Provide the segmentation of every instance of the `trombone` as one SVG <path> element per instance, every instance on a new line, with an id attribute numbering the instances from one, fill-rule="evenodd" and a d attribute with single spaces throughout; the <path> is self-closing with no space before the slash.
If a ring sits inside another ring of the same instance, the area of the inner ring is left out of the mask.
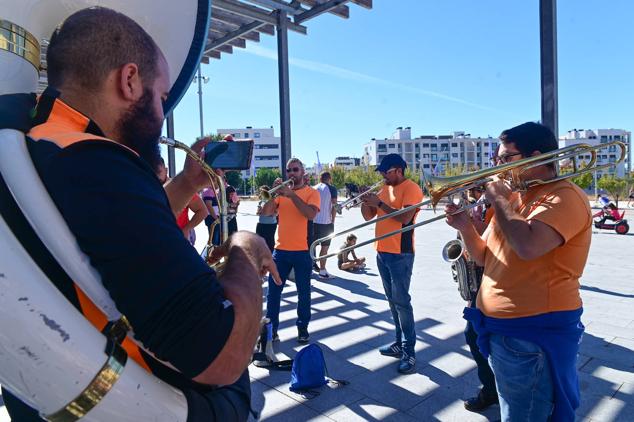
<path id="1" fill-rule="evenodd" d="M 447 214 L 444 213 L 368 240 L 356 244 L 323 256 L 316 256 L 316 247 L 327 240 L 342 236 L 356 230 L 428 205 L 435 208 L 442 198 L 457 195 L 474 188 L 481 187 L 492 181 L 497 176 L 507 180 L 514 191 L 524 191 L 530 187 L 559 181 L 615 166 L 624 161 L 627 151 L 625 143 L 618 141 L 592 146 L 588 144 L 576 144 L 538 155 L 524 158 L 520 160 L 458 176 L 446 177 L 427 177 L 423 174 L 423 190 L 432 198 L 371 220 L 350 228 L 316 240 L 310 246 L 310 255 L 313 260 L 324 259 L 340 254 L 395 235 L 407 232 L 421 226 L 446 218 Z M 568 173 L 560 173 L 558 169 L 556 177 L 546 180 L 538 179 L 522 180 L 521 176 L 530 169 L 544 165 L 561 161 L 570 160 L 572 167 L 572 171 Z M 616 145 L 622 152 L 616 161 L 607 164 L 597 165 L 597 152 L 601 149 Z M 463 206 L 452 214 L 458 214 L 480 205 L 476 203 Z M 580 162 L 580 155 L 589 154 L 591 157 L 587 163 Z"/>
<path id="2" fill-rule="evenodd" d="M 382 188 L 384 181 L 379 181 L 363 192 L 341 203 L 336 204 L 334 207 L 337 213 L 337 214 L 341 215 L 344 209 L 348 210 L 360 204 L 361 202 L 361 198 L 366 195 L 373 192 L 378 192 Z"/>
<path id="3" fill-rule="evenodd" d="M 220 244 L 224 244 L 228 237 L 228 225 L 227 212 L 226 189 L 224 181 L 222 177 L 216 174 L 214 170 L 194 151 L 187 145 L 179 141 L 167 137 L 161 136 L 158 142 L 184 151 L 190 157 L 196 161 L 202 168 L 209 178 L 212 189 L 219 190 L 218 200 L 219 218 L 210 225 L 209 230 L 209 238 L 201 253 L 201 256 L 207 264 L 218 270 L 222 269 L 223 264 L 221 262 L 212 264 L 211 259 L 212 253 L 216 245 L 213 245 L 213 235 L 216 225 L 220 224 Z"/>

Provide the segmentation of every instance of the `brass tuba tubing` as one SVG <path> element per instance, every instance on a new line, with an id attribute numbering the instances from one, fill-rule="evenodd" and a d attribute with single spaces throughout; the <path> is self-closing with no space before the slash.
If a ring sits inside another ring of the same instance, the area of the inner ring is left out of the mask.
<path id="1" fill-rule="evenodd" d="M 384 220 L 430 204 L 435 207 L 441 198 L 455 195 L 470 189 L 484 185 L 493 180 L 495 176 L 500 176 L 510 181 L 513 190 L 524 190 L 532 186 L 545 184 L 566 179 L 602 169 L 615 166 L 624 160 L 627 152 L 625 143 L 618 141 L 593 146 L 586 144 L 579 144 L 573 145 L 538 155 L 460 176 L 444 178 L 435 178 L 436 183 L 444 183 L 436 189 L 431 180 L 424 180 L 424 185 L 431 199 L 403 208 L 392 213 L 381 216 L 345 230 L 314 241 L 309 248 L 310 255 L 313 260 L 326 259 L 386 238 L 409 231 L 421 226 L 446 218 L 447 214 L 443 214 L 356 244 L 323 256 L 316 256 L 316 247 L 323 242 Z M 573 172 L 559 175 L 551 179 L 545 180 L 537 179 L 522 182 L 518 176 L 532 168 L 559 161 L 570 158 L 573 162 Z M 608 147 L 614 145 L 621 148 L 621 154 L 617 162 L 596 166 L 596 160 L 597 150 Z M 577 163 L 577 157 L 581 154 L 591 154 L 591 159 L 583 168 L 579 169 Z M 480 205 L 476 202 L 462 207 L 451 215 L 458 214 Z"/>
<path id="2" fill-rule="evenodd" d="M 217 188 L 220 192 L 218 199 L 220 227 L 220 239 L 222 244 L 228 239 L 228 222 L 227 217 L 228 205 L 226 199 L 226 189 L 224 181 L 198 154 L 187 145 L 181 142 L 171 138 L 160 136 L 159 143 L 174 147 L 183 151 L 198 163 L 209 177 L 212 188 Z M 207 245 L 207 252 L 206 262 L 208 262 L 212 249 L 212 239 L 214 225 L 210 229 L 210 236 Z"/>

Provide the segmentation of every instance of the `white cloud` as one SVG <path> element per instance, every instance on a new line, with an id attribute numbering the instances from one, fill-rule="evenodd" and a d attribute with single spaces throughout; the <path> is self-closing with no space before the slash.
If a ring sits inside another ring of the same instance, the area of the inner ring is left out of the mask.
<path id="1" fill-rule="evenodd" d="M 289 65 L 311 71 L 338 78 L 380 85 L 412 93 L 430 97 L 437 98 L 471 107 L 489 111 L 502 112 L 494 108 L 469 101 L 434 91 L 419 88 L 395 82 L 339 67 L 319 62 L 289 57 Z M 271 60 L 277 60 L 277 52 L 273 50 L 257 45 L 250 45 L 244 52 Z"/>

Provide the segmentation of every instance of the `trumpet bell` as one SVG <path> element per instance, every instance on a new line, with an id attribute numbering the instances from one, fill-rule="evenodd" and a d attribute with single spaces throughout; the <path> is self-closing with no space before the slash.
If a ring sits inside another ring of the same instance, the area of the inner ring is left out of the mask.
<path id="1" fill-rule="evenodd" d="M 444 261 L 449 262 L 454 262 L 458 260 L 464 253 L 465 247 L 463 242 L 459 239 L 455 239 L 447 243 L 443 248 L 442 253 L 442 257 Z"/>

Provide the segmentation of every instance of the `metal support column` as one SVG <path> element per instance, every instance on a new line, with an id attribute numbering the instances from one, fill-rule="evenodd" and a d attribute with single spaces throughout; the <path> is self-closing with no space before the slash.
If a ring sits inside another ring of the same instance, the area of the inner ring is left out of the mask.
<path id="1" fill-rule="evenodd" d="M 290 107 L 289 80 L 288 40 L 287 14 L 281 11 L 278 13 L 277 36 L 278 58 L 279 99 L 280 113 L 281 151 L 281 170 L 283 175 L 287 161 L 292 157 L 291 146 Z"/>
<path id="2" fill-rule="evenodd" d="M 203 107 L 202 88 L 203 79 L 201 73 L 201 65 L 199 64 L 197 73 L 198 85 L 198 89 L 199 111 L 200 133 L 200 137 L 204 137 L 203 111 Z"/>
<path id="3" fill-rule="evenodd" d="M 175 177 L 175 150 L 173 146 L 168 146 L 168 173 L 170 178 Z M 174 139 L 174 122 L 173 111 L 167 117 L 167 137 Z"/>
<path id="4" fill-rule="evenodd" d="M 559 137 L 558 128 L 558 106 L 557 53 L 557 25 L 556 0 L 540 0 L 540 54 L 541 76 L 541 120 L 543 124 L 551 129 L 557 138 Z"/>

